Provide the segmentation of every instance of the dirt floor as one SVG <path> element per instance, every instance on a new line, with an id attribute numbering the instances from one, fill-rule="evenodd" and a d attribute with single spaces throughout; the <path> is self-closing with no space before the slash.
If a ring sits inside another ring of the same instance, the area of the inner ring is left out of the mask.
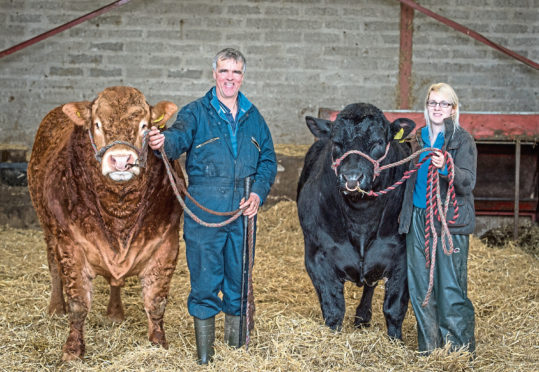
<path id="1" fill-rule="evenodd" d="M 508 241 L 501 247 L 493 248 L 476 238 L 472 238 L 469 260 L 469 295 L 476 309 L 477 357 L 471 362 L 467 353 L 448 353 L 441 349 L 426 358 L 418 355 L 414 314 L 409 308 L 403 327 L 403 343 L 393 342 L 387 338 L 382 312 L 383 283 L 379 283 L 373 306 L 373 320 L 371 328 L 359 330 L 353 327 L 354 311 L 361 297 L 361 289 L 347 283 L 346 288 L 347 311 L 342 332 L 334 333 L 324 326 L 317 298 L 303 264 L 303 240 L 297 217 L 295 203 L 283 201 L 262 210 L 259 221 L 255 274 L 256 324 L 248 351 L 231 349 L 223 343 L 223 315 L 217 317 L 216 352 L 214 363 L 206 367 L 196 365 L 193 323 L 186 309 L 189 281 L 183 245 L 173 281 L 165 318 L 165 327 L 170 347 L 166 351 L 147 342 L 147 325 L 140 294 L 140 283 L 132 277 L 122 292 L 127 320 L 120 324 L 110 324 L 105 317 L 108 289 L 104 280 L 99 277 L 95 280 L 92 309 L 85 326 L 86 352 L 85 360 L 68 363 L 61 362 L 61 350 L 68 333 L 68 317 L 48 317 L 47 312 L 49 293 L 49 278 L 42 232 L 38 229 L 19 229 L 0 227 L 0 351 L 0 371 L 301 371 L 536 371 L 539 364 L 539 268 L 537 257 Z"/>

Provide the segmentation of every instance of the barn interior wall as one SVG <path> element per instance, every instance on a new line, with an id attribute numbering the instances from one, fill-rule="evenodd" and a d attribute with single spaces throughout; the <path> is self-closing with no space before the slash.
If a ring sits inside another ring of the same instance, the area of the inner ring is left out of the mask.
<path id="1" fill-rule="evenodd" d="M 242 90 L 255 103 L 267 120 L 276 143 L 307 144 L 312 142 L 312 136 L 305 126 L 304 115 L 317 115 L 319 107 L 339 109 L 352 102 L 370 102 L 385 110 L 397 109 L 400 5 L 398 1 L 388 0 L 222 0 L 133 0 L 125 5 L 36 44 L 0 59 L 0 144 L 9 143 L 31 147 L 40 120 L 53 108 L 69 101 L 92 100 L 97 92 L 111 85 L 130 85 L 140 89 L 152 105 L 167 98 L 182 106 L 204 94 L 212 84 L 211 59 L 218 50 L 228 46 L 239 47 L 247 56 L 247 74 Z M 426 88 L 433 82 L 446 81 L 453 85 L 460 97 L 463 111 L 525 112 L 538 111 L 539 72 L 416 11 L 414 19 L 411 109 L 420 111 Z M 458 0 L 420 0 L 421 5 L 468 27 L 534 61 L 539 61 L 539 0 L 478 0 L 473 2 Z M 0 49 L 5 49 L 110 3 L 112 0 L 0 0 Z"/>

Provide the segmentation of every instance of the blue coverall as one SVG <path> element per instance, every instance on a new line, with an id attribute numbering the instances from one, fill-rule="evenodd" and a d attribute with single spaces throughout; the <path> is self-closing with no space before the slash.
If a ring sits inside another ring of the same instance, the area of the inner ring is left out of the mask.
<path id="1" fill-rule="evenodd" d="M 216 211 L 229 211 L 237 209 L 244 194 L 244 179 L 249 176 L 252 181 L 251 191 L 257 194 L 262 202 L 266 199 L 277 172 L 276 158 L 269 128 L 256 107 L 239 91 L 238 98 L 238 109 L 235 135 L 219 107 L 214 87 L 203 97 L 187 105 L 181 109 L 174 124 L 163 132 L 165 136 L 165 152 L 172 161 L 186 151 L 186 170 L 188 177 L 188 191 L 201 205 Z M 214 316 L 221 311 L 231 315 L 240 315 L 243 235 L 243 224 L 241 218 L 221 228 L 201 226 L 188 215 L 184 214 L 184 234 L 187 261 L 190 272 L 191 290 L 188 300 L 188 312 L 198 319 L 206 319 Z M 220 222 L 230 217 L 216 216 L 203 211 L 186 198 L 186 205 L 197 216 L 206 222 Z"/>

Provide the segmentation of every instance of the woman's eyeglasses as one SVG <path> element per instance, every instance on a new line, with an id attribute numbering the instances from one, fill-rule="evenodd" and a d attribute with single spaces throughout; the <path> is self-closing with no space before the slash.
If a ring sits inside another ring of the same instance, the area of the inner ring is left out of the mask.
<path id="1" fill-rule="evenodd" d="M 441 108 L 445 108 L 444 109 L 449 107 L 453 105 L 452 104 L 445 101 L 439 102 L 438 102 L 431 100 L 432 101 L 428 101 L 427 104 L 428 107 L 435 108 L 438 104 Z"/>

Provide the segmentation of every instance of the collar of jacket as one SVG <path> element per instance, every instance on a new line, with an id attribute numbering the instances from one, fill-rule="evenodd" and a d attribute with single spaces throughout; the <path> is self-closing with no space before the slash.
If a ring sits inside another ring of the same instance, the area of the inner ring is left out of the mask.
<path id="1" fill-rule="evenodd" d="M 452 140 L 457 138 L 455 129 L 454 124 L 452 118 L 446 118 L 444 121 L 444 125 L 445 129 L 444 134 L 444 144 L 442 147 L 443 151 L 454 149 L 458 147 L 457 142 Z M 421 135 L 422 129 L 426 127 L 424 125 L 416 130 L 415 134 L 416 140 L 419 145 L 419 148 L 423 148 L 424 144 L 423 139 L 422 141 Z"/>
<path id="2" fill-rule="evenodd" d="M 238 94 L 238 107 L 240 118 L 239 116 L 238 124 L 246 118 L 253 105 L 241 91 Z M 218 109 L 219 111 L 219 107 L 215 107 L 212 103 L 212 99 L 214 98 L 215 94 L 215 85 L 206 93 L 203 99 L 203 103 L 211 113 L 211 109 L 213 109 L 215 113 L 219 116 Z"/>

